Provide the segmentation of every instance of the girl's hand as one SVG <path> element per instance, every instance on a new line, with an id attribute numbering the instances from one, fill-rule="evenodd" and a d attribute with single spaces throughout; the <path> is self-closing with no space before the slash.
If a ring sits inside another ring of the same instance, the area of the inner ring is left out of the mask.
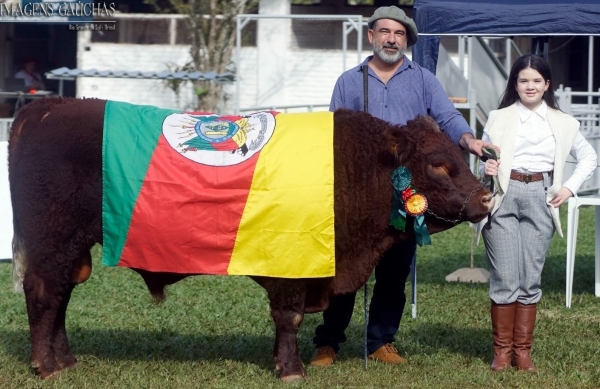
<path id="1" fill-rule="evenodd" d="M 498 172 L 498 167 L 501 161 L 497 161 L 492 159 L 488 159 L 485 163 L 484 168 L 484 174 L 487 176 L 497 176 Z"/>
<path id="2" fill-rule="evenodd" d="M 562 186 L 559 190 L 555 197 L 550 201 L 550 204 L 556 208 L 558 207 L 567 200 L 571 197 L 573 196 L 573 194 L 569 189 L 564 186 Z"/>

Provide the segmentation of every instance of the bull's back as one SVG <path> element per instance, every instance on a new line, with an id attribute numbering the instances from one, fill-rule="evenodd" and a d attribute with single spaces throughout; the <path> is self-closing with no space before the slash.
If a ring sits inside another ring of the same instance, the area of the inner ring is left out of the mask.
<path id="1" fill-rule="evenodd" d="M 67 98 L 39 99 L 23 107 L 18 113 L 12 126 L 9 141 L 9 177 L 16 235 L 22 234 L 31 244 L 41 243 L 57 230 L 64 229 L 64 234 L 78 233 L 85 239 L 97 239 L 101 233 L 102 163 L 102 142 L 104 109 L 106 101 L 93 99 L 82 100 Z"/>

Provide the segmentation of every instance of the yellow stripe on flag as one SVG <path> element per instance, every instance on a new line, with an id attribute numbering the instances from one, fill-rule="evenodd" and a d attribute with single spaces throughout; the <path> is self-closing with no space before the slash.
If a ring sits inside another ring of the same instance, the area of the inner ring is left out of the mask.
<path id="1" fill-rule="evenodd" d="M 238 231 L 234 248 L 227 274 L 240 275 L 259 275 L 288 278 L 325 277 L 333 276 L 335 272 L 333 147 L 333 112 L 317 112 L 315 113 L 277 114 L 274 135 L 260 153 L 251 188 Z"/>

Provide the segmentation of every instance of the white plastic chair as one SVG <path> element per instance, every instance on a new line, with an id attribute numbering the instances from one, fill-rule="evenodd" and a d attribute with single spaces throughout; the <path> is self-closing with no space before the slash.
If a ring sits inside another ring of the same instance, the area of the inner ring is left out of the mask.
<path id="1" fill-rule="evenodd" d="M 600 297 L 600 204 L 600 195 L 592 195 L 588 196 L 576 196 L 569 198 L 568 203 L 567 241 L 566 281 L 566 307 L 570 309 L 572 298 L 573 275 L 574 269 L 575 257 L 579 216 L 579 208 L 582 206 L 595 206 L 595 295 Z"/>

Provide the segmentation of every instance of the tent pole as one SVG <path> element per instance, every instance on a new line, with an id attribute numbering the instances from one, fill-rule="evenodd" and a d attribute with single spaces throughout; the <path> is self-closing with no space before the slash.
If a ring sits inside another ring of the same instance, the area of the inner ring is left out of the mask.
<path id="1" fill-rule="evenodd" d="M 465 37 L 463 36 L 459 36 L 458 39 L 459 60 L 459 68 L 461 71 L 464 76 L 464 68 L 465 66 L 464 62 L 465 52 Z"/>
<path id="2" fill-rule="evenodd" d="M 511 66 L 512 62 L 512 53 L 511 38 L 505 38 L 505 43 L 506 49 L 505 47 L 506 52 L 505 61 L 505 69 L 508 74 L 510 71 Z"/>
<path id="3" fill-rule="evenodd" d="M 591 106 L 592 104 L 592 97 L 591 93 L 593 92 L 593 80 L 594 58 L 594 36 L 590 35 L 589 37 L 588 58 L 588 92 L 589 92 L 587 104 Z"/>

